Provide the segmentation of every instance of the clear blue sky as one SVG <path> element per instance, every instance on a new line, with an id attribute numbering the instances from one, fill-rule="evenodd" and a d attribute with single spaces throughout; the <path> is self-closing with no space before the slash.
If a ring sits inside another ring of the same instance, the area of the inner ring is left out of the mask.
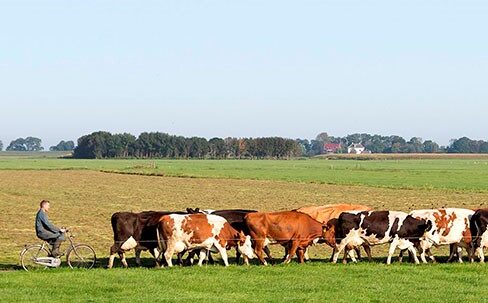
<path id="1" fill-rule="evenodd" d="M 418 136 L 447 144 L 451 138 L 465 135 L 477 139 L 488 139 L 488 1 L 213 1 L 6 1 L 0 0 L 0 139 L 6 144 L 16 137 L 33 135 L 42 138 L 46 147 L 64 139 L 76 139 L 81 135 L 97 130 L 138 133 L 145 131 L 161 131 L 188 136 L 276 136 L 311 138 L 321 131 L 340 136 L 356 132 L 402 135 L 407 138 Z"/>

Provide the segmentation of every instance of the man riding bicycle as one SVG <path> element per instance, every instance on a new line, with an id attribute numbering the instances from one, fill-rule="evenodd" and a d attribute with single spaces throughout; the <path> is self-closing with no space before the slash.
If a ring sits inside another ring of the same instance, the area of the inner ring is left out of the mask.
<path id="1" fill-rule="evenodd" d="M 59 228 L 52 224 L 49 220 L 47 214 L 49 211 L 50 206 L 50 202 L 46 200 L 42 200 L 40 203 L 40 208 L 36 216 L 36 222 L 35 224 L 37 237 L 48 242 L 52 247 L 51 256 L 56 258 L 60 256 L 60 252 L 59 249 L 62 242 L 65 241 L 64 232 L 65 234 L 65 229 Z"/>

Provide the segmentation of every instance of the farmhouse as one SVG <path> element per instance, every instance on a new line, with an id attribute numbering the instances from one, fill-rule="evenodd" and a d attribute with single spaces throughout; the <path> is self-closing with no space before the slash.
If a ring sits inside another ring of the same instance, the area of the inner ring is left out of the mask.
<path id="1" fill-rule="evenodd" d="M 354 143 L 348 146 L 348 153 L 351 154 L 361 154 L 366 152 L 365 148 L 362 144 L 358 143 Z"/>
<path id="2" fill-rule="evenodd" d="M 336 153 L 339 152 L 342 147 L 340 143 L 324 143 L 323 150 L 325 151 L 323 152 L 328 154 L 332 153 Z"/>

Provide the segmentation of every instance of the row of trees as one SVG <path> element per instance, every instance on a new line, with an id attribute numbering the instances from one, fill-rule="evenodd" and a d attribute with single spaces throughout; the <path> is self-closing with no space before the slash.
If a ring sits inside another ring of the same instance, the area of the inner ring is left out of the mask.
<path id="1" fill-rule="evenodd" d="M 277 137 L 255 138 L 213 138 L 209 140 L 205 138 L 176 136 L 159 132 L 141 133 L 137 138 L 133 135 L 128 133 L 116 134 L 100 131 L 78 138 L 78 145 L 74 151 L 73 158 L 112 158 L 116 157 L 161 158 L 213 158 L 217 159 L 234 158 L 288 158 L 302 155 L 302 149 L 296 140 Z"/>
<path id="2" fill-rule="evenodd" d="M 74 141 L 62 141 L 48 149 L 52 151 L 69 151 L 74 150 L 74 158 L 95 158 L 132 157 L 149 158 L 153 157 L 168 158 L 214 158 L 218 159 L 233 158 L 287 158 L 297 156 L 312 156 L 324 153 L 324 145 L 328 143 L 339 143 L 341 147 L 337 152 L 346 153 L 349 145 L 353 143 L 360 143 L 368 150 L 373 153 L 488 153 L 488 142 L 481 140 L 473 140 L 466 137 L 451 140 L 449 146 L 444 147 L 431 140 L 424 141 L 417 136 L 407 140 L 399 136 L 387 136 L 358 133 L 340 137 L 330 136 L 326 133 L 320 133 L 314 140 L 300 139 L 293 140 L 277 137 L 255 138 L 213 138 L 209 140 L 199 137 L 189 137 L 175 136 L 160 132 L 142 133 L 137 138 L 133 135 L 128 133 L 116 134 L 100 131 L 79 138 L 76 150 Z M 41 139 L 34 137 L 13 139 L 7 147 L 6 151 L 43 151 Z M 4 149 L 3 143 L 0 139 L 0 151 Z"/>
<path id="3" fill-rule="evenodd" d="M 313 156 L 324 152 L 324 145 L 328 143 L 339 143 L 342 147 L 337 151 L 341 153 L 346 153 L 348 146 L 354 143 L 360 143 L 369 151 L 373 153 L 465 153 L 488 153 L 488 142 L 481 140 L 472 140 L 466 137 L 456 139 L 452 139 L 449 146 L 442 146 L 431 140 L 424 140 L 418 137 L 413 137 L 407 141 L 403 137 L 394 135 L 390 136 L 374 135 L 363 133 L 350 134 L 344 137 L 338 137 L 330 136 L 326 133 L 320 133 L 315 139 L 310 141 L 306 140 L 297 140 L 306 155 Z"/>
<path id="4" fill-rule="evenodd" d="M 44 150 L 42 143 L 42 139 L 30 136 L 25 138 L 18 138 L 10 142 L 6 149 L 8 151 L 40 151 Z M 50 151 L 69 151 L 73 150 L 75 146 L 73 141 L 62 141 L 58 144 L 50 147 Z M 0 151 L 4 150 L 3 149 L 3 143 L 0 139 Z"/>

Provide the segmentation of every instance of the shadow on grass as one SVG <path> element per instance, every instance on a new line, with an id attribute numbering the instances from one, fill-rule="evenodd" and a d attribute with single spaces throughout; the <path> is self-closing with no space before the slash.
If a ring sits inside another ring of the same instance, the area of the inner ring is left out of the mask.
<path id="1" fill-rule="evenodd" d="M 155 261 L 151 258 L 141 258 L 141 266 L 136 265 L 135 258 L 127 258 L 129 268 L 155 268 Z M 20 271 L 25 270 L 19 264 L 5 263 L 0 263 L 0 271 Z M 386 263 L 386 257 L 374 257 L 370 263 L 367 258 L 363 258 L 357 263 L 364 264 L 377 264 Z M 316 259 L 311 259 L 305 262 L 307 264 L 332 264 L 329 258 L 314 258 Z M 107 268 L 108 258 L 98 258 L 94 268 Z M 269 265 L 279 265 L 283 263 L 283 259 L 275 258 L 268 261 Z M 448 257 L 446 256 L 436 257 L 436 263 L 442 264 L 443 263 L 447 263 Z M 214 262 L 204 263 L 207 264 L 219 266 L 223 266 L 222 260 L 216 257 Z M 122 264 L 118 258 L 116 257 L 113 268 L 123 268 Z M 259 259 L 252 259 L 249 264 L 255 266 L 260 265 Z M 408 255 L 402 259 L 404 264 L 414 264 L 409 259 Z M 236 259 L 230 256 L 229 261 L 230 265 L 236 265 Z M 68 268 L 68 266 L 63 258 L 61 268 Z M 192 265 L 177 265 L 175 258 L 173 261 L 173 265 L 187 267 Z M 398 263 L 398 258 L 392 258 L 392 263 Z M 297 263 L 297 258 L 292 259 L 291 263 Z M 238 265 L 244 266 L 242 259 L 241 259 Z M 195 258 L 193 265 L 194 266 L 199 262 Z M 339 259 L 337 264 L 342 264 L 342 259 Z M 348 260 L 348 264 L 354 264 L 349 259 Z M 463 258 L 464 263 L 469 261 L 465 258 Z M 454 261 L 450 263 L 458 263 Z M 432 262 L 428 263 L 432 265 Z"/>

